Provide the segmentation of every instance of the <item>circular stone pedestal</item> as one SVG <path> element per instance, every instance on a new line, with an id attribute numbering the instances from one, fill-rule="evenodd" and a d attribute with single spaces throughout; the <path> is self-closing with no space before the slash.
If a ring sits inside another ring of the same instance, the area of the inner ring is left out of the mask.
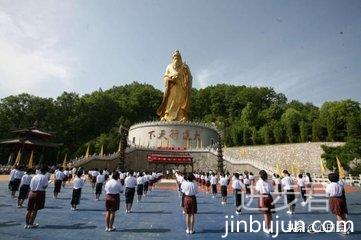
<path id="1" fill-rule="evenodd" d="M 214 126 L 201 123 L 187 122 L 175 122 L 156 121 L 140 123 L 131 126 L 129 130 L 128 144 L 148 148 L 172 148 L 170 147 L 179 148 L 194 149 L 214 146 L 219 140 L 219 135 L 217 130 Z"/>

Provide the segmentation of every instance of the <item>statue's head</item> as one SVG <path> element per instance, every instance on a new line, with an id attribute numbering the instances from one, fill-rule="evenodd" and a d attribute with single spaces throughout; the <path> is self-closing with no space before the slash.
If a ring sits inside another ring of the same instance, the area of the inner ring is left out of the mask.
<path id="1" fill-rule="evenodd" d="M 181 55 L 179 51 L 180 50 L 175 50 L 172 55 L 172 59 L 173 63 L 175 63 L 176 66 L 178 66 L 182 64 L 182 60 Z"/>

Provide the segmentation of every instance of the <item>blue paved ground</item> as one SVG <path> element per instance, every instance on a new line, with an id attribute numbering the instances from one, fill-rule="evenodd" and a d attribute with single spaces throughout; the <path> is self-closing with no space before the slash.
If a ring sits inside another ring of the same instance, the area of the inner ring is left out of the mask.
<path id="1" fill-rule="evenodd" d="M 84 188 L 81 202 L 78 211 L 70 211 L 71 188 L 68 187 L 60 193 L 60 199 L 54 200 L 52 196 L 52 186 L 47 191 L 46 208 L 39 212 L 37 221 L 41 226 L 37 229 L 23 229 L 25 208 L 20 209 L 16 208 L 16 201 L 10 197 L 6 184 L 3 181 L 0 185 L 0 239 L 65 239 L 74 240 L 76 236 L 81 239 L 221 239 L 221 235 L 224 234 L 224 225 L 225 215 L 234 215 L 233 199 L 229 199 L 229 204 L 221 207 L 219 198 L 213 199 L 203 193 L 199 194 L 198 201 L 199 212 L 197 216 L 196 233 L 191 236 L 186 236 L 184 219 L 179 206 L 179 198 L 177 192 L 164 190 L 155 190 L 140 204 L 134 203 L 134 214 L 124 214 L 124 202 L 122 201 L 121 211 L 117 213 L 115 224 L 118 232 L 104 232 L 104 200 L 96 202 L 88 182 Z M 280 234 L 277 239 L 345 239 L 361 239 L 361 192 L 347 195 L 350 214 L 349 218 L 355 222 L 355 232 L 347 237 L 334 233 L 320 233 L 316 234 L 302 233 L 294 233 Z M 291 219 L 305 219 L 306 223 L 318 220 L 334 219 L 333 215 L 319 211 L 310 213 L 299 205 L 295 211 L 299 211 Z M 231 233 L 226 239 L 272 239 L 272 237 L 262 232 L 258 233 L 243 233 Z M 257 212 L 244 211 L 241 216 L 235 216 L 236 219 L 248 219 L 251 213 L 255 219 L 262 219 L 262 215 Z M 281 219 L 290 219 L 283 210 L 282 212 L 277 212 Z"/>

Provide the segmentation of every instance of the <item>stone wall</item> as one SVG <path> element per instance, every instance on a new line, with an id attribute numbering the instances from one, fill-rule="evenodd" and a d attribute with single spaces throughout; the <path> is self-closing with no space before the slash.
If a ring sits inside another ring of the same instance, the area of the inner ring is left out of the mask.
<path id="1" fill-rule="evenodd" d="M 309 143 L 285 144 L 274 145 L 252 146 L 224 148 L 224 152 L 225 158 L 228 157 L 232 158 L 235 162 L 239 161 L 240 163 L 244 160 L 253 161 L 259 165 L 274 169 L 277 163 L 281 169 L 291 169 L 292 164 L 297 167 L 302 171 L 314 173 L 320 173 L 320 165 L 321 155 L 323 152 L 321 145 L 334 146 L 339 146 L 345 143 L 337 142 L 332 143 L 330 142 L 311 142 Z"/>

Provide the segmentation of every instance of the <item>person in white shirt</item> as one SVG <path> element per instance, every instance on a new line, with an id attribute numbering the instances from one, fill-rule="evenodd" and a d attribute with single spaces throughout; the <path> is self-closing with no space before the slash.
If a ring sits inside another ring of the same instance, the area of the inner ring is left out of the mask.
<path id="1" fill-rule="evenodd" d="M 76 209 L 77 211 L 77 205 L 79 205 L 81 196 L 81 192 L 83 187 L 86 180 L 82 177 L 83 173 L 83 171 L 79 170 L 78 171 L 73 182 L 73 189 L 71 203 L 71 210 L 75 211 Z"/>
<path id="2" fill-rule="evenodd" d="M 38 211 L 39 210 L 43 209 L 45 205 L 45 194 L 46 189 L 48 186 L 48 180 L 46 176 L 45 175 L 47 171 L 48 170 L 46 166 L 42 166 L 40 169 L 38 174 L 37 174 L 31 179 L 30 184 L 30 192 L 29 196 L 27 212 L 26 217 L 26 223 L 25 228 L 34 228 L 38 227 L 38 224 L 34 224 L 35 219 Z"/>
<path id="3" fill-rule="evenodd" d="M 58 197 L 58 193 L 60 192 L 61 188 L 62 182 L 65 176 L 63 172 L 63 168 L 61 167 L 55 171 L 55 175 L 54 188 L 53 195 L 55 199 Z"/>
<path id="4" fill-rule="evenodd" d="M 144 184 L 144 179 L 143 174 L 144 173 L 140 172 L 138 177 L 137 178 L 137 202 L 140 202 L 142 198 L 143 194 Z"/>
<path id="5" fill-rule="evenodd" d="M 280 176 L 277 174 L 275 174 L 273 178 L 273 179 L 275 186 L 276 190 L 277 188 L 277 196 L 279 199 L 282 192 L 282 188 Z"/>
<path id="6" fill-rule="evenodd" d="M 143 177 L 144 185 L 143 190 L 143 194 L 146 198 L 148 192 L 149 180 L 149 176 L 147 172 L 145 172 Z"/>
<path id="7" fill-rule="evenodd" d="M 99 198 L 102 192 L 102 188 L 105 181 L 105 175 L 103 174 L 103 170 L 100 170 L 99 173 L 96 178 L 96 187 L 95 192 L 96 200 L 99 201 Z"/>
<path id="8" fill-rule="evenodd" d="M 224 173 L 223 172 L 219 175 L 221 176 L 219 181 L 221 188 L 221 193 L 222 199 L 221 204 L 224 205 L 227 203 L 227 190 L 228 180 Z"/>
<path id="9" fill-rule="evenodd" d="M 299 174 L 298 177 L 297 183 L 298 185 L 301 196 L 301 197 L 303 201 L 301 204 L 303 206 L 307 205 L 306 204 L 307 198 L 305 194 L 306 193 L 305 186 L 305 181 L 303 175 L 304 174 Z"/>
<path id="10" fill-rule="evenodd" d="M 68 180 L 69 173 L 68 168 L 65 168 L 63 172 L 64 175 L 63 180 L 63 184 L 62 182 L 63 188 L 65 188 L 66 184 L 66 183 Z"/>
<path id="11" fill-rule="evenodd" d="M 182 184 L 182 189 L 181 189 L 184 194 L 184 205 L 183 209 L 186 215 L 185 220 L 186 218 L 186 227 L 187 225 L 186 233 L 189 234 L 193 234 L 194 232 L 195 219 L 194 215 L 197 213 L 197 204 L 196 195 L 198 191 L 198 188 L 197 183 L 193 182 L 195 178 L 193 174 L 194 173 L 188 173 L 185 178 L 185 180 Z"/>
<path id="12" fill-rule="evenodd" d="M 243 183 L 245 186 L 246 198 L 248 198 L 251 193 L 250 188 L 250 180 L 248 175 L 245 175 L 244 180 L 243 178 Z"/>
<path id="13" fill-rule="evenodd" d="M 344 225 L 347 220 L 346 213 L 347 215 L 347 208 L 346 203 L 342 195 L 343 195 L 344 189 L 343 184 L 340 184 L 339 180 L 339 175 L 336 173 L 331 173 L 327 176 L 330 181 L 330 182 L 326 187 L 326 191 L 325 191 L 329 198 L 329 207 L 331 212 L 336 215 L 336 219 L 340 222 L 338 227 L 342 230 L 344 230 L 340 232 L 344 234 L 349 234 L 349 229 L 348 227 Z M 343 223 L 340 221 L 344 221 Z"/>
<path id="14" fill-rule="evenodd" d="M 312 198 L 313 190 L 314 186 L 313 185 L 313 180 L 310 173 L 306 173 L 305 180 L 305 186 L 306 190 L 308 190 L 309 199 L 310 198 Z"/>
<path id="15" fill-rule="evenodd" d="M 30 183 L 32 178 L 30 174 L 30 169 L 26 169 L 26 170 L 23 176 L 22 177 L 20 185 L 20 189 L 18 199 L 18 207 L 22 207 L 23 205 L 24 200 L 28 198 L 28 196 L 30 189 Z"/>
<path id="16" fill-rule="evenodd" d="M 96 180 L 96 179 L 99 174 L 99 173 L 98 169 L 94 169 L 91 173 L 92 179 L 92 184 L 91 184 L 93 191 L 95 190 Z"/>
<path id="17" fill-rule="evenodd" d="M 123 187 L 120 181 L 118 181 L 119 179 L 119 173 L 118 171 L 114 171 L 110 180 L 106 182 L 105 186 L 106 198 L 105 204 L 106 210 L 106 227 L 105 231 L 113 231 L 117 230 L 113 227 L 113 225 L 115 217 L 115 213 L 118 209 L 119 211 L 120 199 L 120 195 L 123 191 Z"/>
<path id="18" fill-rule="evenodd" d="M 215 198 L 217 194 L 217 176 L 216 178 L 215 173 L 212 172 L 210 179 L 210 181 L 212 192 L 212 198 Z"/>
<path id="19" fill-rule="evenodd" d="M 244 190 L 245 186 L 239 179 L 239 173 L 234 173 L 234 177 L 232 181 L 232 186 L 234 194 L 235 203 L 236 209 L 236 213 L 237 215 L 241 213 L 242 197 L 242 187 Z"/>
<path id="20" fill-rule="evenodd" d="M 209 193 L 210 191 L 210 176 L 208 172 L 207 172 L 204 179 L 205 179 L 206 193 Z"/>
<path id="21" fill-rule="evenodd" d="M 121 172 L 119 172 L 119 180 L 124 187 L 124 184 L 125 174 Z"/>
<path id="22" fill-rule="evenodd" d="M 271 195 L 272 190 L 272 186 L 268 181 L 268 176 L 266 172 L 267 171 L 261 170 L 259 174 L 260 179 L 257 181 L 255 189 L 259 194 L 259 198 L 258 207 L 260 211 L 264 214 L 264 220 L 266 224 L 266 227 L 265 232 L 269 234 L 273 233 L 272 232 L 271 229 L 272 213 L 274 210 L 275 206 L 273 203 L 273 199 Z"/>
<path id="23" fill-rule="evenodd" d="M 8 187 L 11 192 L 13 184 L 14 178 L 14 174 L 16 170 L 17 166 L 16 166 L 12 168 L 10 172 L 9 178 L 9 182 Z"/>
<path id="24" fill-rule="evenodd" d="M 290 174 L 287 170 L 283 170 L 283 174 L 284 176 L 281 181 L 281 183 L 283 187 L 284 192 L 286 195 L 286 197 L 288 208 L 287 214 L 294 214 L 295 210 L 295 203 L 296 201 L 293 186 L 293 181 L 291 177 L 290 178 Z"/>
<path id="25" fill-rule="evenodd" d="M 15 170 L 13 174 L 13 182 L 11 191 L 12 191 L 11 195 L 14 199 L 15 197 L 15 195 L 19 188 L 21 181 L 22 177 L 24 173 L 22 170 L 23 170 L 23 167 L 17 167 L 16 165 Z"/>
<path id="26" fill-rule="evenodd" d="M 133 170 L 128 171 L 128 175 L 125 179 L 124 181 L 125 191 L 126 212 L 126 213 L 130 213 L 131 211 L 135 193 L 135 189 L 137 185 L 137 179 L 132 175 L 134 174 Z"/>

